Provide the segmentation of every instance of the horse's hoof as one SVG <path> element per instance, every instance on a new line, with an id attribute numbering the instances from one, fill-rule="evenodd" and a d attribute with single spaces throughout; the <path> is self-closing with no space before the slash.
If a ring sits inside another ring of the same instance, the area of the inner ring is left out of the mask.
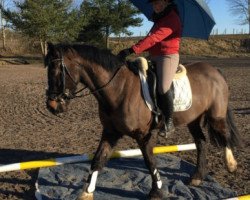
<path id="1" fill-rule="evenodd" d="M 202 180 L 198 179 L 192 179 L 190 183 L 191 186 L 199 186 L 201 184 Z"/>
<path id="2" fill-rule="evenodd" d="M 77 200 L 93 200 L 94 198 L 93 193 L 91 193 L 83 192 L 78 198 Z"/>
<path id="3" fill-rule="evenodd" d="M 227 166 L 229 172 L 231 173 L 236 171 L 237 169 L 237 163 L 235 160 L 234 162 L 228 163 Z"/>
<path id="4" fill-rule="evenodd" d="M 161 189 L 152 189 L 149 194 L 149 199 L 152 200 L 159 200 L 163 199 L 163 194 Z"/>
<path id="5" fill-rule="evenodd" d="M 233 154 L 232 150 L 231 149 L 227 147 L 225 151 L 226 162 L 228 170 L 228 171 L 232 173 L 232 172 L 236 171 L 237 167 L 237 162 L 234 157 Z"/>

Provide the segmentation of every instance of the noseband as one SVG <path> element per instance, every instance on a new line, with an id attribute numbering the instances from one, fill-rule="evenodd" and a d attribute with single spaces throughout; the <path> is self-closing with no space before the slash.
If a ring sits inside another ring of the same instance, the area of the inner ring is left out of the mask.
<path id="1" fill-rule="evenodd" d="M 59 102 L 64 103 L 65 103 L 65 100 L 68 100 L 81 97 L 87 96 L 98 92 L 107 87 L 117 74 L 122 67 L 119 67 L 109 81 L 99 88 L 93 91 L 91 91 L 85 94 L 78 95 L 78 94 L 88 88 L 86 86 L 77 91 L 73 93 L 70 92 L 68 88 L 67 90 L 65 85 L 66 79 L 66 74 L 67 74 L 76 87 L 78 84 L 73 78 L 68 69 L 68 68 L 64 62 L 63 57 L 61 52 L 61 58 L 59 58 L 51 60 L 51 62 L 61 62 L 60 65 L 62 72 L 62 81 L 63 89 L 62 93 L 58 92 L 52 92 L 48 90 L 46 92 L 47 97 L 51 100 L 61 101 Z"/>

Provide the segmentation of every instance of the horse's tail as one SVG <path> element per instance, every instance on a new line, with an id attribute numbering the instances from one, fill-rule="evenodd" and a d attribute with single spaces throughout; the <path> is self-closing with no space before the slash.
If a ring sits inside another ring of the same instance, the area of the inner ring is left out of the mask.
<path id="1" fill-rule="evenodd" d="M 210 139 L 210 141 L 213 145 L 221 147 L 234 147 L 241 146 L 242 144 L 240 137 L 239 132 L 235 124 L 233 114 L 230 108 L 228 106 L 227 111 L 226 118 L 224 122 L 225 124 L 223 126 L 225 125 L 227 128 L 226 134 L 225 136 L 225 132 L 221 132 L 220 129 L 214 127 L 214 125 L 213 120 L 208 117 L 210 116 L 207 116 L 205 117 L 204 126 L 208 125 L 208 131 Z"/>
<path id="2" fill-rule="evenodd" d="M 239 132 L 235 124 L 235 119 L 234 121 L 233 113 L 230 107 L 228 107 L 227 110 L 227 114 L 226 119 L 230 135 L 229 139 L 229 143 L 231 147 L 241 146 L 242 144 L 242 143 Z"/>

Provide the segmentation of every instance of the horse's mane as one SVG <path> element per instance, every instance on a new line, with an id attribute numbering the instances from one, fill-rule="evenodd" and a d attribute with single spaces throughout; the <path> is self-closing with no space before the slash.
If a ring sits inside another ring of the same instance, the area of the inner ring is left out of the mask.
<path id="1" fill-rule="evenodd" d="M 117 56 L 113 54 L 112 54 L 110 50 L 106 49 L 100 49 L 96 47 L 88 45 L 78 44 L 58 44 L 57 43 L 56 48 L 61 50 L 62 53 L 67 53 L 65 52 L 71 51 L 74 55 L 75 51 L 76 51 L 78 55 L 82 56 L 81 57 L 86 59 L 92 62 L 96 63 L 104 68 L 109 71 L 113 71 L 125 64 Z"/>

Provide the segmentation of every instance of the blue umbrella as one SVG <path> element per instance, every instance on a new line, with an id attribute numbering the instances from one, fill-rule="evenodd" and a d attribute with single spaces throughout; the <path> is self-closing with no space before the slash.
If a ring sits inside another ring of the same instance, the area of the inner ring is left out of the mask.
<path id="1" fill-rule="evenodd" d="M 183 31 L 182 33 L 182 37 L 189 37 L 203 39 L 208 39 L 209 36 L 215 24 L 215 21 L 209 8 L 206 3 L 202 0 L 174 0 L 174 1 L 177 6 L 182 24 Z M 153 10 L 152 5 L 147 1 L 149 0 L 130 0 L 150 21 L 152 16 Z"/>

